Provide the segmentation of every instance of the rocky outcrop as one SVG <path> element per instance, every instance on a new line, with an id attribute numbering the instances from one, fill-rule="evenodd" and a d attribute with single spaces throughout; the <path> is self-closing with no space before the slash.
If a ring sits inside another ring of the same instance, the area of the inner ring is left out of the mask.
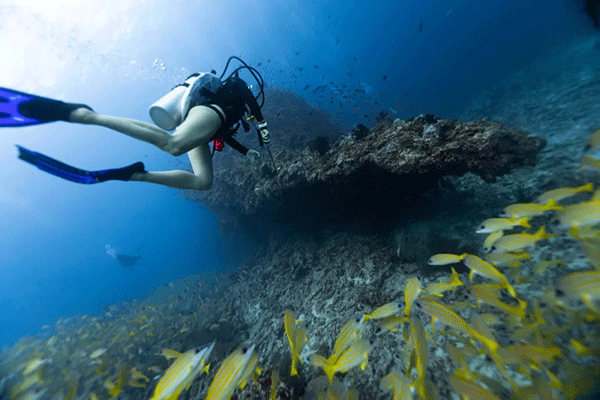
<path id="1" fill-rule="evenodd" d="M 273 162 L 263 150 L 262 164 L 253 166 L 245 159 L 231 165 L 228 170 L 216 170 L 213 189 L 205 192 L 188 192 L 187 195 L 199 200 L 224 220 L 238 223 L 264 226 L 274 223 L 291 223 L 302 230 L 326 226 L 345 227 L 352 226 L 375 231 L 394 225 L 402 214 L 412 210 L 411 205 L 417 202 L 419 209 L 423 209 L 423 200 L 415 197 L 437 187 L 442 177 L 461 175 L 471 172 L 490 182 L 516 168 L 534 164 L 538 153 L 545 145 L 545 139 L 529 136 L 524 131 L 486 120 L 463 122 L 438 119 L 432 116 L 422 116 L 410 121 L 390 120 L 383 116 L 371 130 L 358 130 L 327 147 L 322 144 L 313 148 L 293 149 L 280 146 L 272 148 Z M 277 132 L 273 131 L 273 141 L 277 143 Z"/>

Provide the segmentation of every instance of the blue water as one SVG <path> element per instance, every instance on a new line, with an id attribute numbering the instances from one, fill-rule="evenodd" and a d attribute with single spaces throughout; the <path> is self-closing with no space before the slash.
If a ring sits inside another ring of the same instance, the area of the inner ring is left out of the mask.
<path id="1" fill-rule="evenodd" d="M 393 117 L 406 118 L 423 112 L 451 118 L 465 102 L 552 46 L 576 36 L 593 32 L 592 24 L 582 12 L 580 2 L 554 0 L 521 2 L 496 0 L 443 2 L 427 1 L 235 1 L 131 1 L 83 2 L 76 6 L 61 0 L 40 8 L 36 2 L 10 0 L 0 11 L 0 86 L 86 103 L 101 112 L 149 121 L 147 107 L 191 71 L 216 69 L 220 73 L 229 55 L 238 55 L 262 71 L 268 86 L 289 88 L 330 113 L 345 130 L 357 123 L 371 124 L 374 115 L 382 109 L 394 110 Z M 188 274 L 210 271 L 226 271 L 237 266 L 240 244 L 221 237 L 215 215 L 198 204 L 183 198 L 178 190 L 142 183 L 109 182 L 91 186 L 78 185 L 50 176 L 16 159 L 16 143 L 86 169 L 103 169 L 143 161 L 151 171 L 187 167 L 187 156 L 175 158 L 150 146 L 103 128 L 56 123 L 20 129 L 3 129 L 0 133 L 0 288 L 0 344 L 10 345 L 21 336 L 38 332 L 41 326 L 71 315 L 103 313 L 104 306 L 146 296 L 156 287 Z M 136 265 L 126 269 L 105 253 L 106 243 L 130 255 L 139 247 L 142 256 Z M 364 91 L 351 100 L 340 98 L 358 88 Z M 323 97 L 311 91 L 319 85 L 326 85 Z"/>

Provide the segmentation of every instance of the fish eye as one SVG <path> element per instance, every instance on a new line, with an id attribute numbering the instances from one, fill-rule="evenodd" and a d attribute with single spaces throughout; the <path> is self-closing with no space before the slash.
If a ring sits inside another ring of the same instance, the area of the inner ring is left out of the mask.
<path id="1" fill-rule="evenodd" d="M 485 224 L 484 226 L 483 224 L 479 226 L 479 228 L 480 230 L 485 229 Z"/>
<path id="2" fill-rule="evenodd" d="M 555 290 L 556 295 L 560 297 L 560 296 L 564 296 L 564 292 L 562 290 L 558 289 Z"/>
<path id="3" fill-rule="evenodd" d="M 201 353 L 200 352 L 200 348 L 198 347 L 197 346 L 194 350 L 195 354 Z"/>

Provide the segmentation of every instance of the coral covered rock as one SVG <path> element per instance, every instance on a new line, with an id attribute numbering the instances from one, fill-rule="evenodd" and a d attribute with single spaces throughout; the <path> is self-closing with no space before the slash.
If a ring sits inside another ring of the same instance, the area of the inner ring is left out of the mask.
<path id="1" fill-rule="evenodd" d="M 411 210 L 411 204 L 418 202 L 418 209 L 423 209 L 423 199 L 415 200 L 416 196 L 438 186 L 441 177 L 472 172 L 488 182 L 516 168 L 534 164 L 538 153 L 545 145 L 545 139 L 529 136 L 524 131 L 486 120 L 463 122 L 438 119 L 432 116 L 424 116 L 409 121 L 382 119 L 359 141 L 352 135 L 342 137 L 323 155 L 306 147 L 302 150 L 280 146 L 272 149 L 276 168 L 265 151 L 260 166 L 253 166 L 246 160 L 240 160 L 228 169 L 215 171 L 215 185 L 208 192 L 188 192 L 189 196 L 199 200 L 226 220 L 234 219 L 252 224 L 269 225 L 269 221 L 279 223 L 293 223 L 296 227 L 309 229 L 316 226 L 354 226 L 376 231 L 395 224 L 401 214 Z"/>

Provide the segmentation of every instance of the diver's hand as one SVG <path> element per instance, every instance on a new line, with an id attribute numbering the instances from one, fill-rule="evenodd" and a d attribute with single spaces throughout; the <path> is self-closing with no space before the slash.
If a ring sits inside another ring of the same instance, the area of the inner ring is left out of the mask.
<path id="1" fill-rule="evenodd" d="M 253 163 L 257 163 L 260 158 L 260 154 L 258 151 L 251 149 L 250 151 L 249 149 L 246 155 L 246 157 Z"/>
<path id="2" fill-rule="evenodd" d="M 260 130 L 262 141 L 267 146 L 270 142 L 270 136 L 269 132 L 267 128 L 267 123 L 264 121 L 258 123 L 258 127 Z"/>

